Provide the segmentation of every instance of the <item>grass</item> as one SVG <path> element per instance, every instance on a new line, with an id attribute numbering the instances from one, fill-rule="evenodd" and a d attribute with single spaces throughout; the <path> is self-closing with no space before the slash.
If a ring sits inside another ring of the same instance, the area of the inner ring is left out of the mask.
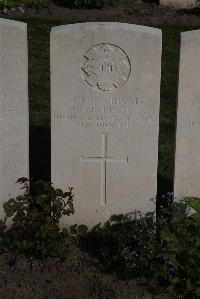
<path id="1" fill-rule="evenodd" d="M 37 179 L 50 179 L 50 59 L 50 31 L 53 26 L 68 24 L 63 22 L 41 18 L 30 18 L 24 19 L 18 18 L 17 20 L 26 22 L 28 25 L 29 64 L 29 88 L 30 110 L 30 158 L 31 162 L 30 169 L 31 176 Z M 160 122 L 159 151 L 158 180 L 158 192 L 161 193 L 172 190 L 175 138 L 176 106 L 178 74 L 180 39 L 180 32 L 196 29 L 195 27 L 172 25 L 158 26 L 163 32 L 163 45 L 162 68 L 161 99 Z"/>

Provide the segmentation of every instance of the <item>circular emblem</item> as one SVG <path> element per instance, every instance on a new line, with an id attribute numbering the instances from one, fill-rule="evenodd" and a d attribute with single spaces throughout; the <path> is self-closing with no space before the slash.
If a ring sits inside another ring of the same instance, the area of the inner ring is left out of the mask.
<path id="1" fill-rule="evenodd" d="M 115 45 L 106 43 L 102 43 L 94 46 L 87 51 L 84 56 L 84 60 L 82 64 L 81 69 L 83 77 L 89 86 L 98 91 L 112 91 L 118 88 L 124 84 L 128 80 L 130 73 L 131 68 L 129 59 L 125 52 L 122 49 Z"/>

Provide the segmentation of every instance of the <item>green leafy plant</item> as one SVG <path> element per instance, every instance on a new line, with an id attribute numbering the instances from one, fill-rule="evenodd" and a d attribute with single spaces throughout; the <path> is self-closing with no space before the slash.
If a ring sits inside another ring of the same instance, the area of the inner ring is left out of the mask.
<path id="1" fill-rule="evenodd" d="M 182 201 L 172 203 L 171 208 L 170 222 L 163 217 L 160 218 L 159 223 L 161 239 L 160 240 L 160 251 L 159 256 L 163 266 L 158 267 L 160 271 L 158 278 L 167 286 L 168 290 L 174 293 L 182 294 L 190 298 L 195 298 L 195 292 L 199 289 L 200 285 L 200 235 L 199 237 L 200 224 L 189 212 L 189 206 L 185 200 L 180 200 Z"/>
<path id="2" fill-rule="evenodd" d="M 45 8 L 49 6 L 50 1 L 48 0 L 23 0 L 23 3 L 25 6 L 37 9 Z"/>
<path id="3" fill-rule="evenodd" d="M 89 250 L 89 252 L 96 255 L 101 261 L 109 272 L 116 271 L 120 273 L 124 276 L 137 276 L 148 274 L 151 262 L 151 258 L 154 254 L 154 249 L 156 246 L 155 232 L 156 228 L 154 215 L 150 213 L 144 217 L 140 211 L 134 211 L 136 212 L 125 215 L 113 215 L 102 227 L 100 224 L 96 226 L 85 236 L 80 240 L 80 244 Z"/>
<path id="4" fill-rule="evenodd" d="M 7 9 L 18 7 L 24 6 L 31 7 L 36 9 L 40 9 L 44 7 L 48 7 L 48 6 L 50 2 L 49 0 L 0 0 L 0 8 L 9 8 Z"/>
<path id="5" fill-rule="evenodd" d="M 35 182 L 31 182 L 31 191 L 29 185 L 30 181 L 25 178 L 21 178 L 17 181 L 20 185 L 25 194 L 10 199 L 6 202 L 3 205 L 5 213 L 5 219 L 0 221 L 0 247 L 1 251 L 11 250 L 17 254 L 22 254 L 38 257 L 53 256 L 57 256 L 65 258 L 67 254 L 66 238 L 69 236 L 69 232 L 66 228 L 62 230 L 60 229 L 59 224 L 62 216 L 68 216 L 74 213 L 73 200 L 74 195 L 72 193 L 73 188 L 69 188 L 69 191 L 65 192 L 60 189 L 56 189 L 49 183 L 41 181 Z M 11 225 L 5 225 L 10 218 L 11 220 Z"/>
<path id="6" fill-rule="evenodd" d="M 194 204 L 194 201 L 183 200 L 179 202 L 172 202 L 172 193 L 167 193 L 162 199 L 164 203 L 169 202 L 165 207 L 161 205 L 159 218 L 155 216 L 155 212 L 144 214 L 138 211 L 124 215 L 114 215 L 103 225 L 100 224 L 95 227 L 86 235 L 80 238 L 80 246 L 101 260 L 107 271 L 112 272 L 114 271 L 124 278 L 134 277 L 139 278 L 153 279 L 159 283 L 174 295 L 183 295 L 189 298 L 195 298 L 197 290 L 200 289 L 200 222 L 198 218 L 188 213 L 188 204 L 199 211 L 199 201 Z"/>
<path id="7" fill-rule="evenodd" d="M 196 197 L 184 197 L 184 199 L 183 199 L 186 204 L 191 208 L 193 209 L 193 211 L 197 213 L 193 213 L 193 216 L 192 216 L 196 221 L 200 221 L 200 198 Z"/>
<path id="8" fill-rule="evenodd" d="M 21 6 L 23 4 L 23 0 L 0 0 L 0 8 L 5 8 L 3 7 L 8 8 L 18 7 Z"/>

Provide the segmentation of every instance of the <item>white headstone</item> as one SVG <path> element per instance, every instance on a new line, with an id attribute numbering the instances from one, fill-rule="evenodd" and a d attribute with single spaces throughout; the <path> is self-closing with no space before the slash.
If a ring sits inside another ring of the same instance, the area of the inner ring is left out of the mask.
<path id="1" fill-rule="evenodd" d="M 178 9 L 184 9 L 182 8 L 191 9 L 197 7 L 199 7 L 200 1 L 198 0 L 160 0 L 160 5 L 166 6 L 170 6 Z"/>
<path id="2" fill-rule="evenodd" d="M 3 202 L 7 201 L 10 197 L 23 193 L 24 191 L 19 189 L 19 187 L 16 183 L 17 179 L 21 177 L 28 177 L 28 128 L 29 124 L 28 119 L 28 70 L 27 35 L 27 28 L 26 24 L 19 22 L 4 19 L 0 19 L 0 106 L 1 104 L 0 111 L 0 219 L 3 214 Z"/>
<path id="3" fill-rule="evenodd" d="M 178 102 L 177 121 L 176 149 L 175 162 L 175 171 L 174 188 L 175 196 L 179 198 L 186 196 L 200 196 L 200 81 L 199 83 L 200 77 L 200 30 L 193 31 L 187 32 L 181 34 L 181 52 L 180 63 L 179 86 Z"/>
<path id="4" fill-rule="evenodd" d="M 136 209 L 147 212 L 155 208 L 150 199 L 156 196 L 159 117 L 161 62 L 161 31 L 157 29 L 133 25 L 117 23 L 87 23 L 54 27 L 51 33 L 51 80 L 52 112 L 52 181 L 55 186 L 65 189 L 69 186 L 74 187 L 75 201 L 75 215 L 63 219 L 64 224 L 84 223 L 90 227 L 100 222 L 106 221 L 110 215 L 130 212 Z"/>

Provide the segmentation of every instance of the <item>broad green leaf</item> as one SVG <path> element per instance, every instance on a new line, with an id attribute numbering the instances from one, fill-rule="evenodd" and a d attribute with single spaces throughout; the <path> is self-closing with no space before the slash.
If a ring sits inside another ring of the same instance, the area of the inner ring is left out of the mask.
<path id="1" fill-rule="evenodd" d="M 166 241 L 171 242 L 175 239 L 174 238 L 173 234 L 170 233 L 169 230 L 161 230 L 161 238 Z"/>
<path id="2" fill-rule="evenodd" d="M 196 197 L 184 197 L 183 199 L 186 204 L 190 207 L 194 209 L 198 214 L 200 217 L 200 198 Z"/>
<path id="3" fill-rule="evenodd" d="M 62 231 L 65 236 L 68 236 L 69 234 L 69 232 L 67 228 L 63 228 Z"/>
<path id="4" fill-rule="evenodd" d="M 56 196 L 63 196 L 63 191 L 60 189 L 56 189 Z"/>
<path id="5" fill-rule="evenodd" d="M 66 192 L 64 193 L 63 193 L 62 197 L 65 198 L 66 198 L 71 195 L 70 192 Z"/>
<path id="6" fill-rule="evenodd" d="M 9 202 L 5 202 L 3 205 L 3 207 L 7 217 L 12 217 L 15 211 L 15 209 Z"/>
<path id="7" fill-rule="evenodd" d="M 79 225 L 77 228 L 77 232 L 80 234 L 86 234 L 88 230 L 88 227 L 85 225 Z"/>
<path id="8" fill-rule="evenodd" d="M 187 279 L 186 286 L 188 291 L 191 291 L 193 289 L 190 279 Z"/>
<path id="9" fill-rule="evenodd" d="M 70 232 L 70 234 L 77 234 L 77 224 L 73 225 L 72 224 L 69 228 Z"/>

